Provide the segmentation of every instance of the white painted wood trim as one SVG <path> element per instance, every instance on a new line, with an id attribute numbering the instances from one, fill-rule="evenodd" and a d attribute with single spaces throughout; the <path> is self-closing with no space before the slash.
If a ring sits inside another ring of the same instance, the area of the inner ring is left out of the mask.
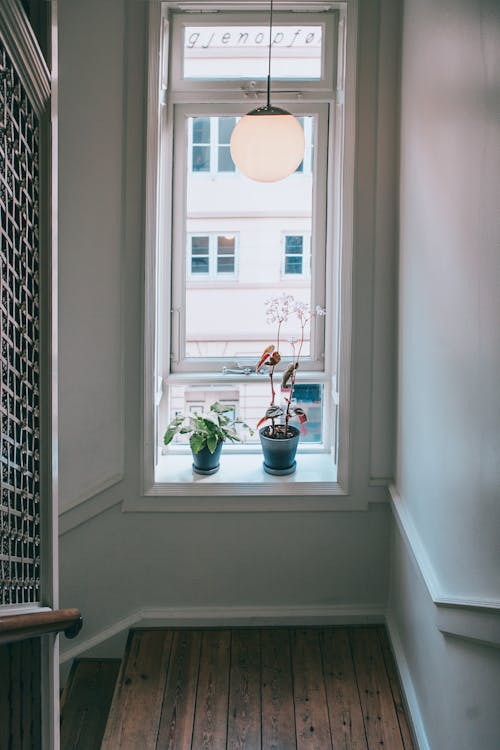
<path id="1" fill-rule="evenodd" d="M 389 614 L 386 618 L 386 624 L 395 660 L 399 678 L 403 689 L 403 693 L 406 706 L 406 712 L 413 731 L 413 737 L 416 741 L 418 746 L 417 750 L 431 750 L 421 713 L 409 667 L 406 658 L 397 630 Z"/>
<path id="2" fill-rule="evenodd" d="M 133 612 L 111 624 L 93 636 L 76 644 L 61 652 L 60 662 L 63 664 L 131 628 L 189 627 L 274 626 L 295 626 L 370 624 L 384 623 L 385 604 L 374 603 L 365 605 L 340 605 L 301 607 L 176 607 L 146 607 Z"/>
<path id="3" fill-rule="evenodd" d="M 159 139 L 160 122 L 159 117 L 160 67 L 162 36 L 163 32 L 162 25 L 161 3 L 149 3 L 147 49 L 146 157 L 145 184 L 145 255 L 144 263 L 145 273 L 144 314 L 144 359 L 142 419 L 143 425 L 143 444 L 141 473 L 144 487 L 154 483 L 154 466 L 156 462 L 156 450 L 154 437 L 156 433 L 156 413 L 153 413 L 153 406 L 156 402 L 155 395 L 158 387 L 156 381 L 158 367 L 156 359 L 156 343 L 165 334 L 169 339 L 169 329 L 156 332 L 157 320 L 158 281 L 157 254 L 158 237 L 165 231 L 163 225 L 158 229 L 158 221 Z"/>
<path id="4" fill-rule="evenodd" d="M 43 113 L 51 91 L 51 75 L 40 51 L 37 41 L 20 3 L 16 0 L 3 0 L 0 4 L 0 34 L 11 59 L 25 87 L 31 102 L 39 116 Z"/>
<path id="5" fill-rule="evenodd" d="M 123 503 L 123 495 L 120 488 L 111 488 L 110 490 L 95 496 L 80 504 L 66 511 L 63 511 L 59 517 L 59 536 L 61 537 L 73 529 L 95 517 L 118 504 Z"/>
<path id="6" fill-rule="evenodd" d="M 353 317 L 353 268 L 355 201 L 356 129 L 356 94 L 358 43 L 358 0 L 353 0 L 341 8 L 339 20 L 338 73 L 336 112 L 337 121 L 336 130 L 343 143 L 343 152 L 341 169 L 342 181 L 341 223 L 342 227 L 341 242 L 340 284 L 337 292 L 340 296 L 340 305 L 337 338 L 337 391 L 336 398 L 341 405 L 339 412 L 338 458 L 338 482 L 345 492 L 349 493 L 350 479 L 351 424 L 352 420 L 351 397 L 351 364 Z M 339 85 L 343 82 L 344 90 L 339 90 Z"/>
<path id="7" fill-rule="evenodd" d="M 61 498 L 60 516 L 68 512 L 106 492 L 122 482 L 124 478 L 124 472 L 120 472 L 116 474 L 105 478 L 89 486 L 78 496 L 66 502 Z"/>
<path id="8" fill-rule="evenodd" d="M 334 481 L 295 483 L 291 485 L 275 477 L 273 482 L 220 482 L 210 490 L 198 490 L 199 485 L 189 482 L 182 488 L 178 482 L 155 482 L 155 416 L 151 407 L 157 390 L 155 357 L 162 361 L 162 355 L 155 355 L 156 302 L 158 295 L 157 277 L 164 274 L 169 289 L 169 269 L 157 268 L 156 256 L 157 232 L 162 236 L 166 229 L 161 224 L 157 231 L 158 159 L 159 147 L 158 94 L 161 3 L 151 3 L 149 11 L 149 40 L 147 52 L 148 66 L 148 87 L 146 153 L 146 189 L 144 353 L 142 421 L 142 438 L 141 473 L 143 494 L 155 496 L 228 495 L 348 495 L 350 483 L 351 407 L 351 367 L 353 295 L 352 284 L 352 262 L 354 239 L 357 46 L 358 0 L 348 2 L 332 2 L 325 0 L 321 8 L 339 10 L 336 100 L 333 104 L 335 123 L 335 142 L 331 144 L 337 160 L 341 159 L 340 178 L 342 199 L 336 207 L 335 224 L 342 227 L 341 238 L 340 289 L 340 307 L 337 324 L 338 330 L 334 338 L 336 349 L 331 358 L 336 365 L 337 386 L 333 401 L 338 404 L 340 399 L 338 447 L 338 473 Z M 169 188 L 162 185 L 163 197 L 162 204 L 167 205 L 171 199 Z M 168 7 L 185 9 L 184 3 L 170 2 Z M 291 2 L 290 7 L 306 7 L 311 10 L 309 4 Z M 163 330 L 156 340 L 167 341 L 168 332 Z"/>
<path id="9" fill-rule="evenodd" d="M 436 606 L 436 624 L 439 630 L 444 633 L 493 646 L 500 647 L 500 600 L 486 598 L 464 597 L 445 591 L 440 583 L 432 563 L 409 513 L 395 486 L 391 484 L 390 489 L 392 510 L 402 538 L 426 586 L 429 595 Z"/>

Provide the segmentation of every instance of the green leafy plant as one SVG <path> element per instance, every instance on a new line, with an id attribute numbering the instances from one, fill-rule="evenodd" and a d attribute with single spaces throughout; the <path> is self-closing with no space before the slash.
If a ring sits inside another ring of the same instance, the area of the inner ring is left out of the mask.
<path id="1" fill-rule="evenodd" d="M 168 426 L 164 436 L 164 444 L 168 445 L 177 434 L 190 436 L 189 441 L 193 454 L 197 454 L 206 447 L 213 455 L 219 443 L 227 440 L 234 443 L 243 442 L 235 428 L 239 425 L 247 429 L 251 435 L 253 431 L 242 420 L 230 418 L 227 414 L 233 410 L 233 406 L 226 406 L 217 401 L 210 405 L 208 413 L 202 414 L 179 415 L 172 420 Z"/>

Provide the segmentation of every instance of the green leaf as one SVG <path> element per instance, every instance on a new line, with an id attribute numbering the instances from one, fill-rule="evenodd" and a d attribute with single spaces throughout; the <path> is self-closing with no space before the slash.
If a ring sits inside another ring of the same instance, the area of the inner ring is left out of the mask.
<path id="1" fill-rule="evenodd" d="M 218 414 L 223 414 L 232 410 L 233 406 L 224 405 L 217 401 L 218 402 L 214 402 L 210 407 L 210 410 L 215 412 Z"/>
<path id="2" fill-rule="evenodd" d="M 210 435 L 207 440 L 207 447 L 212 455 L 215 451 L 217 447 L 219 441 L 215 435 Z"/>
<path id="3" fill-rule="evenodd" d="M 190 446 L 193 454 L 197 454 L 205 447 L 206 443 L 204 437 L 198 433 L 192 433 L 190 440 Z"/>
<path id="4" fill-rule="evenodd" d="M 177 428 L 169 426 L 166 432 L 165 431 L 164 439 L 163 441 L 165 445 L 167 445 L 171 442 L 177 431 Z"/>

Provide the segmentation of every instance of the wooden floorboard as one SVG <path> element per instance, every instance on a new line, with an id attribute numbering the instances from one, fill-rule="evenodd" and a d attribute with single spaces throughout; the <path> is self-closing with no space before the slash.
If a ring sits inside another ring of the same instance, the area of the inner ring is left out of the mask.
<path id="1" fill-rule="evenodd" d="M 315 629 L 298 629 L 291 632 L 293 684 L 295 711 L 297 750 L 332 750 L 332 745 L 325 685 L 323 675 L 322 662 L 319 639 L 319 631 Z"/>
<path id="2" fill-rule="evenodd" d="M 261 747 L 261 700 L 260 693 L 261 689 L 260 662 L 260 631 L 256 629 L 242 629 L 233 631 L 232 635 L 228 727 L 227 750 L 254 750 Z"/>
<path id="3" fill-rule="evenodd" d="M 227 734 L 231 632 L 227 630 L 212 631 L 208 630 L 202 633 L 202 645 L 198 680 L 194 729 L 192 747 L 201 750 L 226 750 Z"/>
<path id="4" fill-rule="evenodd" d="M 146 630 L 132 632 L 127 645 L 123 668 L 120 673 L 102 745 L 102 750 L 156 750 L 173 635 L 172 631 Z"/>
<path id="5" fill-rule="evenodd" d="M 201 632 L 185 630 L 174 633 L 168 673 L 158 736 L 157 746 L 165 750 L 180 750 L 184 748 L 191 748 L 192 741 L 201 645 Z"/>
<path id="6" fill-rule="evenodd" d="M 296 750 L 296 740 L 295 711 L 293 697 L 293 681 L 289 634 L 287 630 L 271 629 L 262 629 L 261 634 L 261 689 L 262 711 L 262 747 L 272 750 Z"/>
<path id="7" fill-rule="evenodd" d="M 101 750 L 382 750 L 414 750 L 390 645 L 384 627 L 368 627 L 190 629 L 133 631 L 129 639 Z"/>
<path id="8" fill-rule="evenodd" d="M 376 628 L 359 628 L 351 632 L 350 637 L 353 658 L 368 746 L 370 748 L 389 748 L 393 750 L 404 750 L 399 724 Z"/>
<path id="9" fill-rule="evenodd" d="M 120 660 L 112 660 L 87 659 L 75 661 L 66 685 L 61 702 L 61 737 L 60 744 L 61 750 L 93 750 L 100 747 L 103 736 L 120 665 Z"/>
<path id="10" fill-rule="evenodd" d="M 361 706 L 349 641 L 349 631 L 345 628 L 331 628 L 320 631 L 320 639 L 324 669 L 324 675 L 329 713 L 332 743 L 335 750 L 367 750 L 367 743 Z"/>

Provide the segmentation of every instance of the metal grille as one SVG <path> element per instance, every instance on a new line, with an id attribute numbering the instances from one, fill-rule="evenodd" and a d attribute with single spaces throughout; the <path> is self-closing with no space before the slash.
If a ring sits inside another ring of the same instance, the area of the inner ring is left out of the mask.
<path id="1" fill-rule="evenodd" d="M 40 599 L 40 459 L 39 389 L 40 385 L 39 337 L 39 123 L 20 80 L 4 47 L 0 41 L 0 248 L 1 290 L 0 310 L 1 326 L 1 486 L 0 513 L 0 604 L 20 604 L 36 602 Z"/>

